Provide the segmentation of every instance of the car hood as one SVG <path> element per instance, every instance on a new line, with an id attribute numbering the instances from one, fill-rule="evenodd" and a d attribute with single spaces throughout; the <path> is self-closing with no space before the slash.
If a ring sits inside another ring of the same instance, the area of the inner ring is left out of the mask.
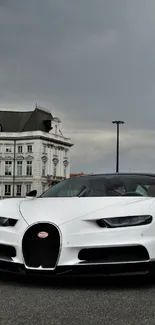
<path id="1" fill-rule="evenodd" d="M 21 201 L 25 199 L 19 198 L 7 198 L 5 199 L 1 199 L 0 202 L 0 217 L 12 218 L 17 219 L 17 220 L 21 218 L 21 214 L 19 208 Z"/>
<path id="2" fill-rule="evenodd" d="M 20 202 L 19 207 L 20 212 L 25 220 L 29 225 L 38 222 L 52 222 L 58 225 L 65 223 L 78 218 L 85 220 L 95 219 L 99 217 L 126 216 L 136 214 L 148 214 L 151 204 L 154 199 L 145 197 L 118 197 L 80 198 L 77 197 L 73 198 L 45 198 L 25 199 Z"/>

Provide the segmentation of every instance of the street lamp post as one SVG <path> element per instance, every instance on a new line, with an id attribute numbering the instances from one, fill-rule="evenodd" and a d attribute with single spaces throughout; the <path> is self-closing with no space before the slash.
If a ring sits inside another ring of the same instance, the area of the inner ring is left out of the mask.
<path id="1" fill-rule="evenodd" d="M 14 150 L 13 165 L 13 185 L 12 196 L 15 197 L 15 170 L 16 156 L 16 140 L 12 140 L 14 141 Z"/>
<path id="2" fill-rule="evenodd" d="M 116 171 L 118 174 L 119 170 L 119 128 L 120 124 L 124 124 L 124 121 L 120 120 L 115 120 L 111 122 L 114 124 L 116 124 L 117 128 L 117 139 L 116 154 Z"/>

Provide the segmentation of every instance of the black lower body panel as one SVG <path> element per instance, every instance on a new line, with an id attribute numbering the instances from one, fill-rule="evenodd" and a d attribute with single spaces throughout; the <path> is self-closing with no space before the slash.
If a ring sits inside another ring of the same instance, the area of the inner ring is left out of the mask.
<path id="1" fill-rule="evenodd" d="M 58 266 L 54 271 L 26 269 L 24 265 L 11 262 L 8 262 L 0 261 L 0 271 L 5 272 L 27 275 L 46 276 L 60 276 L 65 275 L 86 276 L 110 276 L 112 275 L 117 276 L 122 275 L 151 274 L 155 274 L 155 262 L 147 262 L 116 264 L 93 265 L 89 265 L 65 266 Z"/>

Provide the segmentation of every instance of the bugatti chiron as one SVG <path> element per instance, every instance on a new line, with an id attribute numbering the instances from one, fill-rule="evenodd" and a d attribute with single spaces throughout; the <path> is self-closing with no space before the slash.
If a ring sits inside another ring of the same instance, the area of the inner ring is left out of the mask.
<path id="1" fill-rule="evenodd" d="M 69 178 L 51 187 L 40 196 L 34 191 L 30 192 L 26 198 L 12 198 L 0 200 L 0 270 L 14 272 L 21 272 L 25 274 L 55 275 L 62 274 L 99 274 L 103 275 L 118 274 L 139 274 L 154 272 L 155 254 L 155 175 L 151 174 L 112 173 L 108 174 L 92 175 Z"/>

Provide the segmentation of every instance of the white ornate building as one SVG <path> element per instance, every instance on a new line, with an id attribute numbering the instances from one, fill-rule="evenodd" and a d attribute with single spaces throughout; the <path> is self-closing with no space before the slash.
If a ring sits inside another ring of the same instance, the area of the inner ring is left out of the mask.
<path id="1" fill-rule="evenodd" d="M 0 111 L 0 198 L 14 196 L 12 197 L 24 196 L 30 191 L 34 189 L 40 194 L 51 185 L 64 179 L 69 177 L 70 173 L 70 149 L 73 145 L 70 139 L 64 137 L 60 128 L 61 122 L 58 118 L 54 118 L 51 114 L 51 112 L 40 107 L 36 107 L 34 111 L 28 112 Z"/>

